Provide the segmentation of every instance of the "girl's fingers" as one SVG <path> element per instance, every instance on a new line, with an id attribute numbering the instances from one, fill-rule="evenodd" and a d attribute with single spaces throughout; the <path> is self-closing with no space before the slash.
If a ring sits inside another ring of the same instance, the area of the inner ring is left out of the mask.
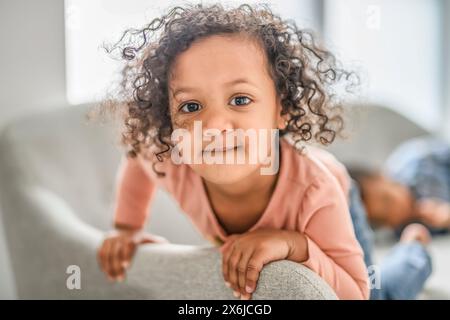
<path id="1" fill-rule="evenodd" d="M 113 242 L 111 250 L 112 251 L 111 258 L 112 267 L 113 273 L 113 277 L 117 280 L 122 280 L 123 276 L 123 269 L 121 265 L 121 255 L 120 257 L 122 244 L 121 240 L 118 239 L 114 241 Z"/>
<path id="2" fill-rule="evenodd" d="M 238 283 L 241 294 L 242 295 L 247 295 L 247 293 L 245 290 L 246 281 L 247 267 L 249 261 L 253 253 L 253 250 L 247 250 L 242 253 L 241 258 L 238 264 L 237 271 L 238 269 Z"/>
<path id="3" fill-rule="evenodd" d="M 105 264 L 104 265 L 105 247 L 105 242 L 104 240 L 99 248 L 98 247 L 97 254 L 97 260 L 100 267 L 103 272 L 106 273 Z"/>
<path id="4" fill-rule="evenodd" d="M 235 238 L 236 240 L 236 236 L 229 236 L 225 242 L 225 243 L 220 246 L 219 249 L 222 255 L 222 268 L 225 282 L 229 282 L 228 277 L 228 260 L 231 255 L 233 251 L 233 247 L 232 246 L 234 243 Z"/>
<path id="5" fill-rule="evenodd" d="M 115 280 L 115 251 L 114 253 L 115 247 L 115 239 L 114 241 L 113 239 L 109 241 L 108 252 L 108 257 L 107 255 L 108 261 L 108 272 L 110 276 L 111 280 Z"/>
<path id="6" fill-rule="evenodd" d="M 233 251 L 233 247 L 230 247 L 223 251 L 222 252 L 222 269 L 223 275 L 225 282 L 227 282 L 231 284 L 229 278 L 228 273 L 229 275 L 229 264 L 228 262 L 231 255 Z"/>
<path id="7" fill-rule="evenodd" d="M 106 240 L 104 246 L 105 247 L 104 249 L 103 264 L 107 275 L 110 281 L 111 280 L 113 279 L 113 274 L 111 260 L 111 254 L 112 256 L 111 249 L 112 240 Z"/>
<path id="8" fill-rule="evenodd" d="M 261 251 L 255 251 L 249 260 L 247 266 L 247 271 L 245 288 L 246 292 L 253 293 L 256 288 L 257 282 L 259 278 L 260 273 L 263 267 L 266 263 L 265 257 L 264 256 L 264 252 L 260 250 Z"/>
<path id="9" fill-rule="evenodd" d="M 131 259 L 131 252 L 133 245 L 131 241 L 125 240 L 120 244 L 119 253 L 119 260 L 122 270 L 123 274 L 128 267 Z"/>
<path id="10" fill-rule="evenodd" d="M 231 285 L 234 291 L 240 292 L 238 282 L 238 265 L 242 254 L 240 250 L 238 250 L 234 249 L 232 255 L 229 257 L 228 262 L 228 278 Z"/>
<path id="11" fill-rule="evenodd" d="M 124 267 L 125 269 L 128 268 L 134 255 L 136 248 L 136 244 L 131 241 L 128 241 L 126 245 L 124 247 L 124 259 L 123 263 L 125 264 Z"/>

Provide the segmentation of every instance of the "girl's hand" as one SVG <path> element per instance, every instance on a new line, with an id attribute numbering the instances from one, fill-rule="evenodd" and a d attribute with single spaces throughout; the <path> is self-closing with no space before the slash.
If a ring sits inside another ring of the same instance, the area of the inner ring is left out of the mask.
<path id="1" fill-rule="evenodd" d="M 125 271 L 129 266 L 136 249 L 137 245 L 147 243 L 167 243 L 168 241 L 164 238 L 159 236 L 146 233 L 140 229 L 119 228 L 108 233 L 102 243 L 97 252 L 97 258 L 102 271 L 108 276 L 109 280 L 114 281 L 114 280 L 121 281 L 125 279 Z"/>
<path id="2" fill-rule="evenodd" d="M 300 232 L 275 229 L 259 229 L 247 233 L 229 236 L 225 242 L 220 248 L 222 255 L 222 267 L 224 279 L 227 285 L 234 290 L 234 295 L 238 298 L 249 300 L 256 287 L 260 272 L 264 265 L 273 261 L 286 259 L 300 262 L 307 260 L 307 246 L 306 239 Z"/>

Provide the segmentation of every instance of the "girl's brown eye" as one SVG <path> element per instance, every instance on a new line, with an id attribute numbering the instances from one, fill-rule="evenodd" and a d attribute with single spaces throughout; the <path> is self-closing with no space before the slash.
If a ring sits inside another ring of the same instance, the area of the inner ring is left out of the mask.
<path id="1" fill-rule="evenodd" d="M 195 112 L 201 109 L 200 105 L 197 103 L 191 102 L 189 102 L 185 104 L 179 109 L 183 112 L 186 113 L 190 113 Z"/>
<path id="2" fill-rule="evenodd" d="M 251 101 L 251 99 L 245 96 L 240 96 L 233 98 L 232 101 L 236 101 L 236 106 L 240 106 L 249 104 Z"/>

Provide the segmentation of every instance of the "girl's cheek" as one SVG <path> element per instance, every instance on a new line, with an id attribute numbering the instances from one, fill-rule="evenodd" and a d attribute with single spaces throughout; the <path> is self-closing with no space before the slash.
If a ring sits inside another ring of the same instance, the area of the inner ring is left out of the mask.
<path id="1" fill-rule="evenodd" d="M 184 119 L 181 117 L 177 115 L 173 115 L 171 116 L 172 120 L 172 125 L 174 129 L 189 129 L 189 122 Z"/>

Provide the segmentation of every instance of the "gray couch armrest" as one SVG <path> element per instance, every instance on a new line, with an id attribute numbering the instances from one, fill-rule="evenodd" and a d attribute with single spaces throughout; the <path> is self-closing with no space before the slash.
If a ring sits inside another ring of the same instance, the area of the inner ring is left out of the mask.
<path id="1" fill-rule="evenodd" d="M 128 275 L 128 282 L 134 287 L 142 289 L 146 294 L 145 298 L 170 299 L 235 299 L 230 289 L 225 286 L 221 270 L 221 257 L 219 251 L 213 247 L 204 247 L 168 244 L 151 244 L 143 247 L 138 253 Z M 256 290 L 253 294 L 253 299 L 281 299 L 294 300 L 317 299 L 336 299 L 335 294 L 325 282 L 307 267 L 291 261 L 284 260 L 270 263 L 265 266 L 261 273 Z"/>
<path id="2" fill-rule="evenodd" d="M 121 283 L 110 283 L 99 269 L 96 258 L 96 251 L 103 238 L 102 232 L 82 222 L 62 199 L 47 189 L 20 184 L 8 188 L 8 195 L 3 194 L 4 220 L 19 298 L 94 299 L 118 298 L 159 299 L 235 299 L 230 289 L 226 288 L 222 277 L 220 253 L 213 247 L 166 244 L 150 244 L 139 247 L 128 273 L 125 281 Z M 336 299 L 336 295 L 322 279 L 303 265 L 289 261 L 278 261 L 265 265 L 252 299 Z M 80 267 L 81 289 L 67 289 L 66 282 L 69 275 L 65 272 L 71 264 Z"/>

